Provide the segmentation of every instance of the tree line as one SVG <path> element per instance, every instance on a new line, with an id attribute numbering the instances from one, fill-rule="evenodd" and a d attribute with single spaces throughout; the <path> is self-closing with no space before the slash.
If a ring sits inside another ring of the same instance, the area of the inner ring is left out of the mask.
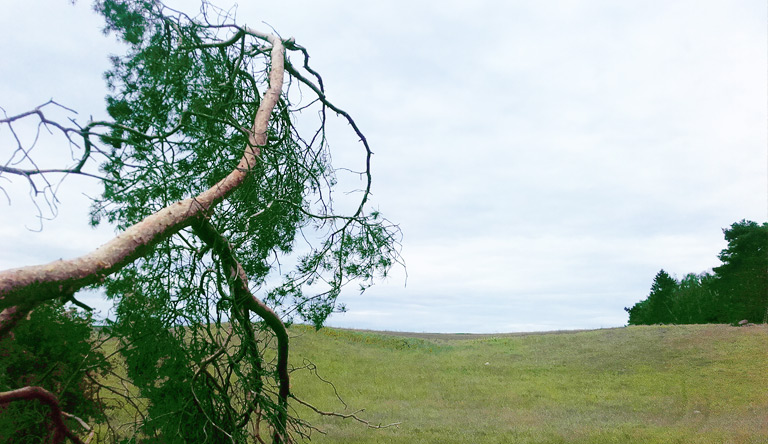
<path id="1" fill-rule="evenodd" d="M 629 314 L 629 325 L 728 323 L 737 323 L 745 320 L 752 323 L 768 323 L 768 223 L 759 224 L 753 221 L 742 220 L 723 230 L 727 246 L 718 256 L 722 264 L 713 268 L 711 272 L 690 273 L 678 280 L 662 269 L 656 275 L 647 298 L 625 309 Z"/>

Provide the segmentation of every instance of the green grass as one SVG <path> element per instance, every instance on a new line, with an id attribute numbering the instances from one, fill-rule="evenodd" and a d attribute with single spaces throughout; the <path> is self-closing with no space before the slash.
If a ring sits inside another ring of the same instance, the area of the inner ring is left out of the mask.
<path id="1" fill-rule="evenodd" d="M 347 408 L 337 399 L 333 388 L 305 369 L 292 372 L 292 392 L 322 410 L 349 413 L 365 408 L 359 415 L 375 424 L 402 423 L 396 427 L 374 430 L 354 421 L 320 416 L 297 404 L 300 416 L 327 433 L 311 435 L 314 443 L 618 443 L 768 443 L 768 325 L 740 328 L 721 325 L 657 326 L 546 334 L 484 336 L 464 335 L 392 335 L 325 328 L 317 332 L 309 327 L 298 325 L 291 328 L 291 365 L 301 367 L 311 360 L 321 377 L 334 383 Z M 113 421 L 118 424 L 133 421 L 120 410 L 113 410 Z M 98 426 L 100 436 L 107 431 Z"/>
<path id="2" fill-rule="evenodd" d="M 398 427 L 374 430 L 350 420 L 322 417 L 300 408 L 301 416 L 327 433 L 312 435 L 313 443 L 744 443 L 768 443 L 768 326 L 741 328 L 719 325 L 633 327 L 572 333 L 452 339 L 423 339 L 330 329 L 315 330 L 298 325 L 292 328 L 292 365 L 302 366 L 305 358 L 316 364 L 320 376 L 335 383 L 338 391 L 349 406 L 347 410 L 336 398 L 333 388 L 304 371 L 293 372 L 292 392 L 321 409 L 348 413 L 361 408 L 367 409 L 359 415 L 375 423 L 402 422 Z"/>

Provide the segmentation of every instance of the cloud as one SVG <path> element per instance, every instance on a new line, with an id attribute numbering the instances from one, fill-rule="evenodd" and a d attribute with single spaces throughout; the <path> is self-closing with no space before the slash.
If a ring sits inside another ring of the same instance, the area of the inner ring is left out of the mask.
<path id="1" fill-rule="evenodd" d="M 279 3 L 243 3 L 237 12 L 242 21 L 259 28 L 263 20 L 310 49 L 312 65 L 323 74 L 330 98 L 353 115 L 373 146 L 374 205 L 403 228 L 408 286 L 402 271 L 362 295 L 343 293 L 351 312 L 332 317 L 331 324 L 351 327 L 435 331 L 504 331 L 617 326 L 627 321 L 623 308 L 645 297 L 660 267 L 679 276 L 717 266 L 717 254 L 724 246 L 721 229 L 742 218 L 763 221 L 766 216 L 767 80 L 766 5 L 750 1 L 617 2 L 604 0 L 539 2 L 453 1 L 396 1 L 354 5 L 341 1 L 287 0 Z M 101 77 L 111 40 L 98 38 L 99 18 L 83 12 L 83 7 L 56 6 L 53 14 L 26 14 L 17 3 L 12 22 L 4 19 L 5 35 L 27 35 L 26 28 L 49 30 L 1 47 L 9 56 L 0 73 L 0 98 L 16 107 L 31 106 L 52 94 L 87 112 L 101 112 Z M 27 214 L 14 201 L 14 215 L 0 220 L 0 265 L 73 254 L 90 247 L 91 233 L 76 213 L 60 216 L 61 226 L 46 225 L 50 237 L 26 235 L 16 215 Z M 335 162 L 359 167 L 361 146 L 344 121 L 335 120 L 329 131 Z M 196 1 L 177 1 L 172 6 L 196 12 Z"/>

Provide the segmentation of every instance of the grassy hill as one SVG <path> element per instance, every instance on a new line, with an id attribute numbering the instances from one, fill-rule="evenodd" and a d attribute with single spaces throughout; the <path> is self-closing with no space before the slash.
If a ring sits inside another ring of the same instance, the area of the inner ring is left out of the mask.
<path id="1" fill-rule="evenodd" d="M 376 423 L 402 422 L 398 427 L 374 430 L 353 421 L 319 416 L 307 410 L 300 410 L 303 417 L 327 433 L 311 436 L 318 443 L 768 443 L 768 326 L 739 328 L 721 325 L 699 325 L 691 326 L 649 326 L 568 333 L 488 336 L 458 335 L 427 335 L 423 338 L 333 329 L 318 330 L 296 325 L 291 329 L 293 365 L 300 366 L 311 360 L 322 378 L 334 382 L 348 409 L 337 400 L 333 388 L 304 370 L 293 373 L 292 391 L 320 409 L 349 413 L 362 408 L 367 409 L 359 415 Z"/>

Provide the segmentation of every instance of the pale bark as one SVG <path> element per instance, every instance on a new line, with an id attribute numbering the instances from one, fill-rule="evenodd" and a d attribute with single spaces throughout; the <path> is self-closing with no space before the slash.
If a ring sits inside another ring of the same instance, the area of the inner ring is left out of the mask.
<path id="1" fill-rule="evenodd" d="M 143 255 L 148 249 L 191 224 L 196 218 L 209 216 L 211 209 L 241 185 L 260 155 L 260 148 L 266 145 L 270 116 L 282 93 L 285 51 L 282 41 L 277 37 L 248 30 L 249 34 L 269 41 L 272 45 L 269 87 L 259 105 L 244 153 L 236 168 L 214 186 L 196 196 L 171 204 L 127 229 L 105 244 L 93 251 L 78 258 L 0 271 L 0 337 L 4 336 L 30 310 L 42 302 L 64 296 L 71 295 L 82 287 L 102 281 L 105 277 L 119 270 Z"/>

